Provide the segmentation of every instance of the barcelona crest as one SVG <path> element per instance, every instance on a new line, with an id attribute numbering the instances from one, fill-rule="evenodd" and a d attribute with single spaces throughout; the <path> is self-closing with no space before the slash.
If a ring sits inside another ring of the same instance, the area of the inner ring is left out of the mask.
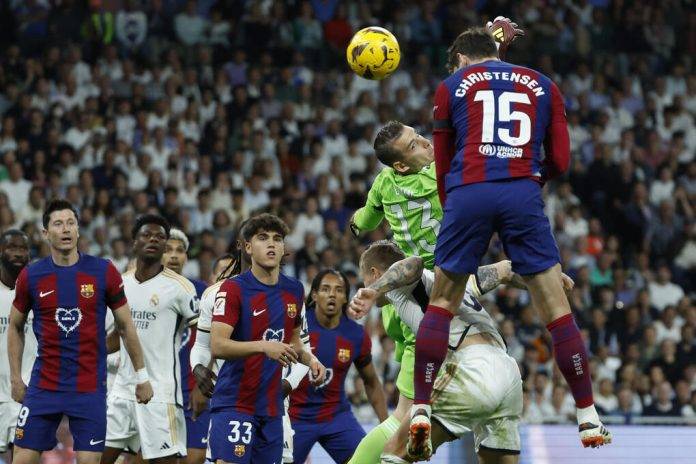
<path id="1" fill-rule="evenodd" d="M 241 444 L 243 445 L 235 445 L 234 450 L 234 452 L 235 456 L 240 457 L 242 457 L 245 453 L 245 445 Z"/>
<path id="2" fill-rule="evenodd" d="M 288 303 L 287 306 L 287 313 L 288 317 L 293 318 L 295 318 L 297 314 L 297 307 L 295 303 Z"/>
<path id="3" fill-rule="evenodd" d="M 349 361 L 350 359 L 350 353 L 351 355 L 350 349 L 346 349 L 342 348 L 338 350 L 338 360 L 345 363 Z"/>
<path id="4" fill-rule="evenodd" d="M 85 298 L 89 298 L 93 297 L 95 292 L 94 289 L 94 285 L 92 284 L 82 284 L 81 287 L 80 294 Z"/>
<path id="5" fill-rule="evenodd" d="M 19 427 L 15 429 L 15 440 L 19 440 L 23 439 L 24 433 L 23 428 L 19 428 Z"/>

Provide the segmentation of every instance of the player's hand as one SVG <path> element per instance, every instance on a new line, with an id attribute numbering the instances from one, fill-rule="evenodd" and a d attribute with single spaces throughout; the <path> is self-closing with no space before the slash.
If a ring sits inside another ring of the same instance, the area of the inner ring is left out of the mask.
<path id="1" fill-rule="evenodd" d="M 516 23 L 509 18 L 502 16 L 497 16 L 492 22 L 490 20 L 485 24 L 487 29 L 502 46 L 509 46 L 517 37 L 524 36 L 525 34 L 524 30 Z"/>
<path id="2" fill-rule="evenodd" d="M 571 291 L 574 287 L 575 283 L 572 278 L 570 278 L 567 274 L 563 273 L 561 273 L 561 279 L 563 287 L 563 289 L 567 292 Z"/>
<path id="3" fill-rule="evenodd" d="M 148 381 L 141 384 L 136 385 L 136 389 L 135 391 L 137 402 L 141 404 L 146 404 L 150 401 L 153 396 L 153 390 L 150 382 Z"/>
<path id="4" fill-rule="evenodd" d="M 359 319 L 367 315 L 370 310 L 375 303 L 378 297 L 378 293 L 376 290 L 369 288 L 361 288 L 352 298 L 347 311 L 350 318 Z"/>
<path id="5" fill-rule="evenodd" d="M 282 366 L 286 367 L 292 363 L 298 362 L 298 355 L 291 345 L 275 341 L 265 341 L 263 347 L 264 354 L 269 358 L 279 362 Z"/>
<path id="6" fill-rule="evenodd" d="M 202 394 L 209 398 L 211 398 L 214 391 L 215 382 L 214 382 L 217 378 L 216 374 L 211 370 L 201 364 L 199 364 L 194 367 L 193 372 L 196 381 L 196 385 Z"/>
<path id="7" fill-rule="evenodd" d="M 508 284 L 511 280 L 514 274 L 512 270 L 511 261 L 509 260 L 503 260 L 495 264 L 498 273 L 498 277 L 501 283 Z"/>
<path id="8" fill-rule="evenodd" d="M 26 386 L 21 378 L 11 381 L 11 396 L 14 401 L 21 404 L 23 401 L 26 391 Z"/>
<path id="9" fill-rule="evenodd" d="M 195 421 L 198 416 L 208 407 L 208 397 L 205 396 L 197 386 L 192 389 L 190 394 L 188 407 L 192 412 L 192 419 Z"/>
<path id="10" fill-rule="evenodd" d="M 309 374 L 310 383 L 315 386 L 321 385 L 325 380 L 326 370 L 325 366 L 320 362 L 316 356 L 312 356 L 312 358 L 309 364 L 310 371 Z"/>

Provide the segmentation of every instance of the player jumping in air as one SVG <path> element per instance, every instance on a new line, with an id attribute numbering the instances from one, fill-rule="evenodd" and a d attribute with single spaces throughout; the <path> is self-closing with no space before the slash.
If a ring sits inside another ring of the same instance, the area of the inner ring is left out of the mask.
<path id="1" fill-rule="evenodd" d="M 565 172 L 569 163 L 569 141 L 562 95 L 555 84 L 547 77 L 535 71 L 498 60 L 496 46 L 491 33 L 476 27 L 460 34 L 449 49 L 450 61 L 457 70 L 439 85 L 435 95 L 433 140 L 439 193 L 444 206 L 444 215 L 435 251 L 435 281 L 428 308 L 417 334 L 416 349 L 415 394 L 410 430 L 409 455 L 422 459 L 429 458 L 431 451 L 430 399 L 434 382 L 446 354 L 450 321 L 461 302 L 469 275 L 475 272 L 493 233 L 498 233 L 515 272 L 523 276 L 533 304 L 546 322 L 553 341 L 556 362 L 570 388 L 576 403 L 580 437 L 584 446 L 601 446 L 611 441 L 611 436 L 600 421 L 594 405 L 587 353 L 562 286 L 559 253 L 544 212 L 541 191 L 544 182 Z"/>
<path id="2" fill-rule="evenodd" d="M 184 327 L 196 322 L 198 310 L 198 300 L 193 284 L 187 279 L 162 265 L 162 258 L 170 232 L 170 225 L 161 215 L 147 214 L 138 218 L 132 230 L 133 250 L 136 260 L 135 268 L 123 275 L 125 293 L 131 303 L 133 319 L 144 350 L 146 371 L 152 382 L 154 393 L 152 400 L 145 406 L 138 406 L 133 395 L 134 387 L 140 375 L 121 351 L 121 360 L 114 384 L 108 399 L 106 447 L 101 464 L 113 464 L 124 449 L 141 452 L 143 459 L 163 463 L 174 462 L 181 456 L 186 456 L 186 432 L 181 389 L 181 375 L 178 352 Z"/>
<path id="3" fill-rule="evenodd" d="M 483 279 L 470 279 L 463 299 L 450 328 L 446 369 L 440 371 L 433 396 L 433 413 L 437 420 L 433 425 L 433 439 L 435 448 L 442 443 L 453 439 L 470 430 L 474 432 L 476 450 L 482 463 L 514 464 L 518 459 L 520 440 L 518 426 L 522 409 L 522 382 L 516 361 L 506 354 L 505 345 L 498 332 L 497 325 L 477 300 L 480 295 L 492 290 L 502 283 L 520 284 L 520 277 L 511 273 L 509 260 L 488 266 Z M 384 305 L 386 299 L 392 303 L 401 319 L 416 332 L 422 319 L 433 283 L 433 272 L 424 268 L 420 257 L 407 257 L 393 242 L 381 241 L 371 244 L 361 257 L 359 268 L 367 288 L 360 289 L 351 302 L 349 312 L 357 317 L 365 316 L 374 303 Z M 409 417 L 405 416 L 398 432 L 385 447 L 381 463 L 407 463 L 406 442 L 408 438 Z"/>
<path id="4" fill-rule="evenodd" d="M 280 264 L 285 251 L 284 238 L 288 232 L 287 225 L 277 217 L 269 214 L 261 214 L 250 219 L 242 228 L 245 250 L 251 257 L 251 269 L 233 278 L 225 280 L 216 295 L 211 332 L 211 353 L 214 358 L 223 360 L 211 402 L 211 422 L 209 434 L 209 457 L 218 463 L 266 464 L 281 461 L 283 442 L 283 394 L 281 384 L 282 367 L 299 362 L 310 367 L 312 382 L 317 386 L 324 381 L 326 370 L 316 357 L 305 349 L 301 335 L 304 306 L 304 289 L 300 282 L 280 273 Z"/>
<path id="5" fill-rule="evenodd" d="M 28 235 L 17 229 L 8 229 L 0 235 L 0 453 L 4 453 L 11 447 L 14 440 L 16 424 L 21 405 L 12 399 L 11 392 L 10 372 L 7 354 L 7 331 L 12 303 L 15 298 L 15 284 L 19 274 L 29 261 L 30 256 Z M 37 344 L 35 336 L 30 329 L 32 321 L 30 315 L 25 330 L 25 341 L 22 359 L 21 373 L 22 379 L 25 383 L 29 382 L 33 365 L 37 354 Z"/>
<path id="6" fill-rule="evenodd" d="M 185 327 L 182 337 L 182 344 L 179 351 L 179 355 L 181 371 L 181 385 L 186 425 L 186 443 L 187 449 L 186 464 L 202 464 L 205 460 L 205 451 L 207 447 L 207 432 L 209 421 L 209 412 L 206 408 L 207 399 L 197 387 L 190 365 L 190 351 L 195 342 L 197 334 L 195 327 Z M 188 237 L 180 229 L 172 228 L 170 232 L 170 236 L 166 243 L 165 251 L 162 257 L 162 265 L 182 276 L 183 269 L 188 259 L 187 254 L 189 247 Z M 206 283 L 198 279 L 193 280 L 189 279 L 195 288 L 196 296 L 200 299 L 206 287 Z M 194 403 L 204 406 L 195 421 L 192 416 Z"/>
<path id="7" fill-rule="evenodd" d="M 437 187 L 433 148 L 431 142 L 415 132 L 413 128 L 393 120 L 380 130 L 374 142 L 375 153 L 380 162 L 386 166 L 375 179 L 368 194 L 366 205 L 355 213 L 351 221 L 351 229 L 356 236 L 361 232 L 373 230 L 386 220 L 393 234 L 393 239 L 407 256 L 420 256 L 424 260 L 426 269 L 432 269 L 435 261 L 434 253 L 436 241 L 443 215 Z M 399 318 L 391 304 L 382 307 L 382 320 L 386 333 L 396 342 L 395 358 L 401 364 L 396 383 L 399 392 L 399 400 L 396 408 L 388 419 L 373 429 L 358 446 L 349 464 L 377 464 L 383 446 L 396 431 L 403 417 L 409 413 L 414 396 L 415 333 Z M 512 41 L 524 33 L 516 24 L 505 18 L 497 17 L 496 21 L 501 19 L 508 22 L 514 31 L 512 39 L 502 41 L 499 51 L 501 58 Z"/>
<path id="8" fill-rule="evenodd" d="M 304 463 L 312 447 L 319 442 L 337 464 L 347 462 L 366 433 L 355 418 L 345 393 L 345 382 L 350 366 L 354 365 L 363 381 L 367 397 L 380 421 L 387 419 L 387 409 L 383 389 L 372 362 L 370 337 L 362 326 L 351 320 L 344 313 L 349 299 L 349 284 L 346 276 L 337 270 L 327 269 L 318 273 L 312 281 L 306 315 L 311 347 L 318 358 L 327 368 L 327 378 L 318 386 L 312 386 L 306 375 L 291 395 L 289 412 L 294 432 L 294 463 Z"/>
<path id="9" fill-rule="evenodd" d="M 117 334 L 123 338 L 129 359 L 138 374 L 129 391 L 139 403 L 147 403 L 154 394 L 144 364 L 143 352 L 131 316 L 120 275 L 110 261 L 79 253 L 77 247 L 79 232 L 77 211 L 68 201 L 54 199 L 47 206 L 42 219 L 44 236 L 49 243 L 51 255 L 24 268 L 18 277 L 8 333 L 8 353 L 12 386 L 12 399 L 22 404 L 15 433 L 14 464 L 39 464 L 41 452 L 54 448 L 57 442 L 55 434 L 63 415 L 68 417 L 78 464 L 98 464 L 102 454 L 106 432 L 106 363 L 107 347 L 105 321 L 108 306 L 112 310 Z M 38 343 L 38 352 L 28 389 L 22 379 L 24 328 L 29 311 L 33 312 L 33 330 Z"/>

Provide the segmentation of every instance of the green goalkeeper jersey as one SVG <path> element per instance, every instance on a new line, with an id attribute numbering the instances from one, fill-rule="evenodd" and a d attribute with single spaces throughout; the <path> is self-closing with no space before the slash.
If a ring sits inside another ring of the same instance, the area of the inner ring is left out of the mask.
<path id="1" fill-rule="evenodd" d="M 432 269 L 434 265 L 434 251 L 443 213 L 438 194 L 434 162 L 419 172 L 414 174 L 402 175 L 388 167 L 383 169 L 376 178 L 368 194 L 366 205 L 354 214 L 354 224 L 361 231 L 368 231 L 376 229 L 385 217 L 392 231 L 394 240 L 402 251 L 409 256 L 419 256 L 424 259 L 425 268 Z"/>

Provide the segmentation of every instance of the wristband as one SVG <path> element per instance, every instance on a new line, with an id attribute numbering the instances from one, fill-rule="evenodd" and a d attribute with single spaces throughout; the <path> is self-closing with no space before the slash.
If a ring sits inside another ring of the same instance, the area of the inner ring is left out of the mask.
<path id="1" fill-rule="evenodd" d="M 136 383 L 139 385 L 149 381 L 149 377 L 147 371 L 148 370 L 144 367 L 136 371 Z"/>

